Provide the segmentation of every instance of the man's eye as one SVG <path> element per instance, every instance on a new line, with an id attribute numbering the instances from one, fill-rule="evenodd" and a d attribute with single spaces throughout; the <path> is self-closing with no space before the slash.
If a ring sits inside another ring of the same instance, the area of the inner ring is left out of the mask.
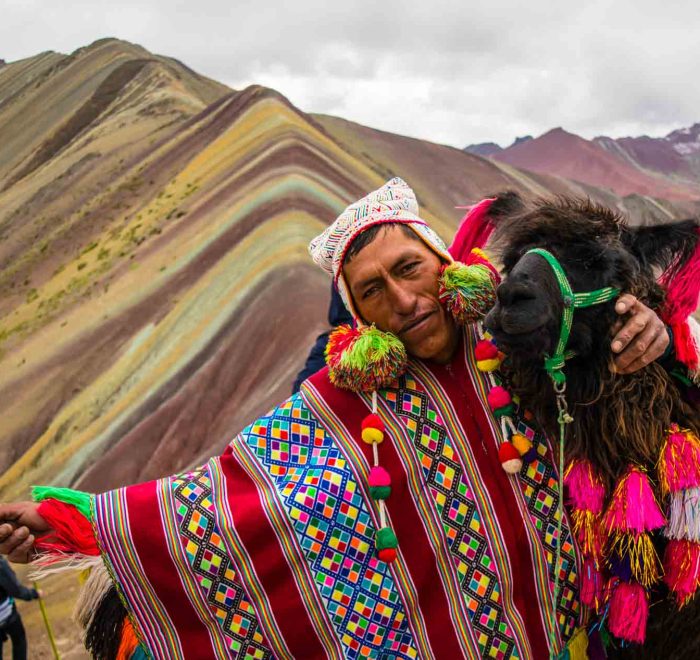
<path id="1" fill-rule="evenodd" d="M 378 287 L 374 286 L 376 287 L 370 287 L 369 289 L 365 290 L 362 296 L 363 300 L 369 297 L 378 291 Z"/>
<path id="2" fill-rule="evenodd" d="M 404 266 L 404 272 L 407 273 L 411 272 L 416 269 L 419 264 L 418 262 L 410 262 Z"/>

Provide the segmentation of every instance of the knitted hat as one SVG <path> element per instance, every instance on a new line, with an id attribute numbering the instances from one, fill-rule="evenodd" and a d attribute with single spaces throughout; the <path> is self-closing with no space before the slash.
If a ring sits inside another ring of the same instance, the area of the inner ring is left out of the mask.
<path id="1" fill-rule="evenodd" d="M 348 206 L 324 232 L 312 240 L 309 246 L 309 251 L 314 262 L 333 277 L 339 292 L 346 306 L 355 319 L 359 320 L 358 314 L 354 310 L 350 293 L 342 273 L 342 268 L 345 256 L 354 239 L 369 227 L 380 224 L 398 223 L 407 225 L 433 250 L 447 263 L 452 263 L 453 260 L 441 238 L 418 216 L 419 208 L 414 192 L 401 178 L 395 177 L 381 187 Z"/>

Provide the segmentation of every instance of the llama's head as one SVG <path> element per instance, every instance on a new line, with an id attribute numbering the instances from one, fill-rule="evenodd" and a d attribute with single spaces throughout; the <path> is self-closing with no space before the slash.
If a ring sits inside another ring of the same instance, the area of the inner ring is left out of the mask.
<path id="1" fill-rule="evenodd" d="M 630 227 L 620 215 L 589 200 L 560 197 L 527 203 L 511 192 L 498 197 L 491 208 L 496 227 L 495 244 L 498 248 L 506 277 L 497 290 L 497 303 L 486 319 L 486 326 L 505 351 L 521 360 L 541 363 L 543 355 L 553 353 L 558 340 L 564 302 L 552 268 L 542 256 L 527 252 L 534 248 L 542 248 L 550 252 L 559 260 L 575 293 L 592 291 L 606 287 L 613 287 L 634 295 L 654 309 L 663 303 L 663 291 L 656 281 L 657 273 L 682 266 L 693 253 L 697 241 L 696 222 L 691 220 L 652 226 Z M 611 329 L 617 317 L 612 301 L 575 311 L 569 346 L 581 358 L 609 359 Z"/>

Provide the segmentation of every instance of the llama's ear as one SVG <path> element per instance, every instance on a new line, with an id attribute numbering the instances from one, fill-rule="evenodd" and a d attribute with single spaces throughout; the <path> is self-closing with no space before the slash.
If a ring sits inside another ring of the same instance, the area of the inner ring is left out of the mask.
<path id="1" fill-rule="evenodd" d="M 640 262 L 642 268 L 653 268 L 665 273 L 671 266 L 674 271 L 681 268 L 694 256 L 700 240 L 698 219 L 688 219 L 672 223 L 632 227 L 624 227 L 622 235 L 622 241 L 629 250 Z"/>
<path id="2" fill-rule="evenodd" d="M 490 217 L 497 226 L 501 219 L 521 213 L 525 208 L 525 203 L 519 193 L 512 191 L 505 191 L 497 194 L 488 211 Z"/>

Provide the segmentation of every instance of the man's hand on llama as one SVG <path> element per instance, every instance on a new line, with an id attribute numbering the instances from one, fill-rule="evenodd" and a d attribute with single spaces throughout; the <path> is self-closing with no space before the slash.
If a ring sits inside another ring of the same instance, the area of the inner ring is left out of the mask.
<path id="1" fill-rule="evenodd" d="M 646 366 L 663 355 L 669 344 L 669 336 L 665 325 L 655 312 L 630 294 L 622 294 L 616 303 L 615 311 L 623 317 L 617 323 L 614 328 L 615 335 L 612 342 L 612 349 L 614 353 L 618 354 L 614 361 L 615 371 L 621 374 L 630 374 Z"/>

